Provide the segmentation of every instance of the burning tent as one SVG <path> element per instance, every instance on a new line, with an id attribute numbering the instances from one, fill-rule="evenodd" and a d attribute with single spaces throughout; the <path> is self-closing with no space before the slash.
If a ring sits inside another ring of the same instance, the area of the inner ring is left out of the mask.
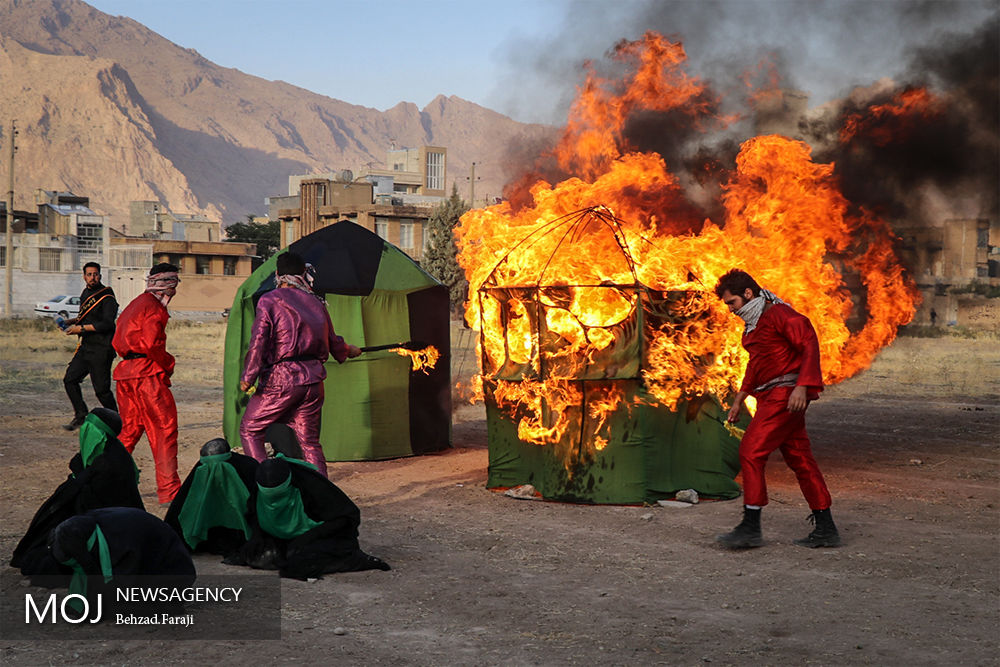
<path id="1" fill-rule="evenodd" d="M 557 143 L 505 189 L 505 202 L 465 213 L 455 231 L 460 261 L 471 289 L 465 321 L 480 333 L 480 396 L 487 402 L 490 434 L 490 485 L 505 486 L 530 482 L 546 496 L 595 502 L 638 502 L 690 487 L 721 497 L 735 495 L 735 441 L 725 433 L 718 397 L 727 402 L 738 387 L 749 357 L 740 344 L 741 324 L 709 291 L 727 270 L 741 267 L 809 319 L 818 333 L 824 383 L 833 385 L 863 370 L 913 316 L 919 295 L 895 253 L 895 236 L 884 219 L 844 198 L 833 164 L 814 162 L 810 145 L 779 135 L 755 136 L 741 143 L 731 168 L 711 161 L 684 176 L 671 172 L 663 155 L 637 146 L 636 138 L 658 118 L 665 123 L 656 136 L 674 158 L 695 147 L 677 128 L 688 127 L 691 136 L 726 126 L 732 119 L 718 115 L 719 102 L 701 81 L 684 72 L 684 48 L 651 31 L 635 42 L 621 41 L 611 55 L 628 70 L 606 79 L 590 68 Z"/>
<path id="2" fill-rule="evenodd" d="M 291 244 L 287 250 L 297 253 L 316 268 L 314 291 L 324 297 L 337 333 L 359 347 L 379 348 L 394 343 L 418 342 L 418 347 L 432 347 L 441 356 L 429 367 L 417 368 L 428 360 L 421 353 L 399 349 L 372 350 L 341 365 L 332 359 L 327 362 L 326 399 L 323 409 L 320 439 L 327 461 L 387 459 L 447 449 L 451 443 L 450 342 L 449 299 L 447 289 L 398 249 L 356 223 L 343 221 L 319 230 Z M 256 302 L 260 295 L 274 288 L 275 255 L 256 270 L 237 291 L 227 326 L 224 371 L 224 433 L 231 443 L 239 443 L 239 425 L 248 399 L 237 387 L 253 323 Z"/>
<path id="3" fill-rule="evenodd" d="M 656 290 L 641 282 L 620 221 L 608 209 L 597 207 L 574 212 L 541 226 L 504 256 L 499 264 L 516 264 L 536 245 L 546 245 L 551 254 L 573 253 L 580 236 L 603 239 L 615 261 L 603 263 L 587 281 L 585 272 L 576 272 L 573 283 L 546 273 L 554 256 L 539 264 L 533 280 L 514 285 L 501 283 L 499 265 L 489 274 L 476 295 L 480 320 L 483 390 L 487 408 L 490 457 L 488 487 L 503 487 L 532 484 L 545 498 L 598 503 L 652 502 L 691 487 L 704 495 L 731 499 L 740 493 L 734 478 L 739 469 L 738 441 L 724 426 L 725 412 L 713 395 L 699 395 L 669 407 L 650 393 L 646 377 L 653 366 L 657 337 L 683 337 L 688 327 L 703 326 L 711 316 L 710 294 L 697 290 Z M 713 364 L 715 358 L 707 356 L 694 362 L 703 368 Z M 583 266 L 599 267 L 586 256 L 581 257 Z M 629 276 L 629 281 L 609 279 L 610 275 Z"/>

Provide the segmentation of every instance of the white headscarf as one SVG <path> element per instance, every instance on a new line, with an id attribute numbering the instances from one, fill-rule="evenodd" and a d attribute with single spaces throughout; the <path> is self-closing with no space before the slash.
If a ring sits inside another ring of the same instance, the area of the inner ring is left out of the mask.
<path id="1" fill-rule="evenodd" d="M 745 321 L 744 337 L 756 328 L 758 321 L 764 310 L 767 303 L 776 304 L 784 304 L 785 302 L 769 291 L 762 288 L 758 296 L 750 300 L 739 310 L 735 314 Z"/>

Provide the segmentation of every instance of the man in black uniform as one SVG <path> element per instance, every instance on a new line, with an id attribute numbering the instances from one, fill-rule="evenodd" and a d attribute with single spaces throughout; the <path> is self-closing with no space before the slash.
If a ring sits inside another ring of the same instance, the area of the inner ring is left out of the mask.
<path id="1" fill-rule="evenodd" d="M 74 409 L 74 419 L 63 427 L 67 430 L 75 430 L 82 424 L 88 413 L 88 409 L 82 394 L 81 383 L 89 373 L 96 396 L 104 408 L 119 412 L 111 386 L 111 365 L 115 355 L 111 342 L 115 331 L 115 322 L 118 312 L 118 305 L 111 287 L 101 285 L 101 266 L 97 263 L 88 261 L 83 270 L 86 287 L 81 294 L 79 316 L 67 321 L 66 335 L 79 335 L 80 343 L 65 373 L 64 386 Z"/>

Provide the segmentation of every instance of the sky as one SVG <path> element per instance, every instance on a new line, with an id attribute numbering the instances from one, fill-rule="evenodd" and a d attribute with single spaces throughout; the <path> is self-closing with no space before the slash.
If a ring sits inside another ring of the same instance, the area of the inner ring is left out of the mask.
<path id="1" fill-rule="evenodd" d="M 754 66 L 765 56 L 780 64 L 788 85 L 810 93 L 810 104 L 821 104 L 883 77 L 904 77 L 912 51 L 969 31 L 998 12 L 997 0 L 385 0 L 374 2 L 331 0 L 90 0 L 89 4 L 106 13 L 130 17 L 184 48 L 191 48 L 217 64 L 270 80 L 281 80 L 339 100 L 384 110 L 406 100 L 422 108 L 439 94 L 454 95 L 523 121 L 561 124 L 587 59 L 599 62 L 619 39 L 638 39 L 647 28 L 683 40 L 694 73 L 722 80 Z"/>

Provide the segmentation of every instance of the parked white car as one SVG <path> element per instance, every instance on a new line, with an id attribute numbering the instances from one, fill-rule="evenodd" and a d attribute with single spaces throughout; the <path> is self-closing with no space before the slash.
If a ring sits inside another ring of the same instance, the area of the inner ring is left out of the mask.
<path id="1" fill-rule="evenodd" d="M 80 300 L 79 296 L 71 296 L 61 295 L 53 298 L 48 301 L 36 303 L 35 310 L 37 316 L 44 317 L 54 317 L 59 316 L 65 319 L 78 317 Z"/>

